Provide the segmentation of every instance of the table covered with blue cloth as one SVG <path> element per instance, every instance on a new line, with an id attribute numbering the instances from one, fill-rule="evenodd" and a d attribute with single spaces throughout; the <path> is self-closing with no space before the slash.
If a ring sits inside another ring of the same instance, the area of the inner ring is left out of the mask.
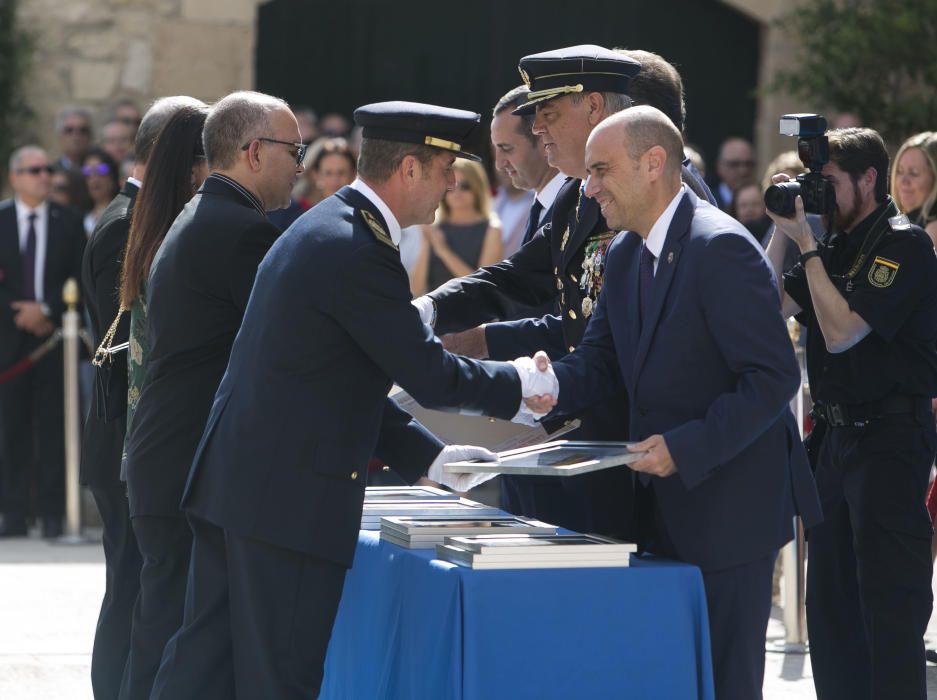
<path id="1" fill-rule="evenodd" d="M 378 532 L 361 531 L 353 568 L 349 571 L 329 647 L 320 699 L 449 700 L 638 698 L 709 699 L 714 698 L 705 594 L 700 570 L 692 566 L 633 556 L 631 568 L 542 569 L 538 570 L 474 570 L 434 559 L 434 550 L 408 550 L 380 540 Z"/>

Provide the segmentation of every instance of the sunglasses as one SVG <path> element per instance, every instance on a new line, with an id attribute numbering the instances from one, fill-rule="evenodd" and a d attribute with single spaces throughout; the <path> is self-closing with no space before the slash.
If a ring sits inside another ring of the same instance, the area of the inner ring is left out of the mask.
<path id="1" fill-rule="evenodd" d="M 94 166 L 85 166 L 81 168 L 82 174 L 86 177 L 93 175 L 104 176 L 109 175 L 111 171 L 110 167 L 104 163 L 100 163 Z"/>
<path id="2" fill-rule="evenodd" d="M 76 134 L 81 134 L 86 135 L 90 134 L 91 129 L 87 126 L 79 126 L 67 125 L 63 127 L 62 132 L 67 135 Z"/>
<path id="3" fill-rule="evenodd" d="M 295 157 L 297 166 L 301 164 L 304 160 L 307 148 L 306 144 L 286 141 L 265 137 L 258 137 L 241 146 L 241 149 L 246 151 L 254 140 L 264 142 L 274 143 L 289 146 L 296 149 Z"/>
<path id="4" fill-rule="evenodd" d="M 54 167 L 47 165 L 45 166 L 36 166 L 20 168 L 16 169 L 17 174 L 27 173 L 31 175 L 37 176 L 43 173 L 50 175 L 54 173 Z"/>

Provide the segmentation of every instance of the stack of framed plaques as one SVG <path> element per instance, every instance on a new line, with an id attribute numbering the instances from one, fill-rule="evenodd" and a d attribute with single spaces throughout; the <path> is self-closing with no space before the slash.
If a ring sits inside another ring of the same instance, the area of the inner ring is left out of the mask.
<path id="1" fill-rule="evenodd" d="M 532 534 L 519 536 L 505 535 L 491 535 L 446 537 L 443 544 L 436 546 L 437 557 L 445 561 L 476 569 L 520 569 L 565 568 L 629 567 L 631 553 L 636 552 L 636 545 L 593 535 L 571 534 Z"/>
<path id="2" fill-rule="evenodd" d="M 465 519 L 480 518 L 500 515 L 499 509 L 463 498 L 452 499 L 366 500 L 363 505 L 361 525 L 362 530 L 379 530 L 382 516 L 428 516 L 451 519 Z"/>
<path id="3" fill-rule="evenodd" d="M 365 488 L 365 502 L 385 501 L 439 500 L 458 500 L 460 495 L 439 488 L 428 486 L 370 486 Z"/>
<path id="4" fill-rule="evenodd" d="M 512 516 L 500 516 L 472 519 L 454 519 L 431 517 L 390 516 L 381 518 L 381 539 L 412 549 L 431 548 L 438 544 L 442 544 L 446 537 L 457 536 L 469 536 L 495 532 L 514 535 L 523 534 L 555 534 L 557 530 L 555 526 L 535 520 Z"/>

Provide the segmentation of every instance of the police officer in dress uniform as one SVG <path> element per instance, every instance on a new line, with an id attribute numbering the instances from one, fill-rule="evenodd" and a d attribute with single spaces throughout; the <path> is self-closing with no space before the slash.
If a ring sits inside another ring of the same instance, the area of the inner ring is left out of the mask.
<path id="1" fill-rule="evenodd" d="M 402 227 L 429 223 L 445 192 L 454 188 L 454 157 L 478 158 L 462 151 L 460 144 L 480 119 L 479 114 L 408 102 L 389 102 L 359 108 L 354 119 L 364 130 L 356 181 L 299 218 L 272 247 L 259 268 L 248 306 L 193 464 L 183 503 L 195 536 L 183 626 L 167 646 L 152 697 L 169 700 L 242 697 L 307 700 L 318 695 L 330 633 L 359 530 L 368 461 L 374 454 L 412 483 L 425 474 L 462 491 L 472 487 L 479 475 L 442 475 L 442 463 L 490 454 L 480 448 L 443 445 L 386 396 L 394 379 L 424 406 L 453 405 L 507 419 L 522 411 L 522 396 L 545 393 L 555 380 L 526 363 L 480 362 L 448 354 L 410 304 L 409 282 L 397 252 Z"/>
<path id="2" fill-rule="evenodd" d="M 825 522 L 809 529 L 810 562 L 807 581 L 807 616 L 814 678 L 818 699 L 926 698 L 923 637 L 932 609 L 930 542 L 931 526 L 923 503 L 937 443 L 929 399 L 937 394 L 937 262 L 929 237 L 901 215 L 887 193 L 888 157 L 882 138 L 873 130 L 852 128 L 828 132 L 830 160 L 822 169 L 836 194 L 831 239 L 818 247 L 798 199 L 794 218 L 772 215 L 778 230 L 767 251 L 778 275 L 788 237 L 801 249 L 800 263 L 784 276 L 783 311 L 807 325 L 807 371 L 819 421 L 814 438 L 827 426 L 819 451 L 816 475 L 824 510 Z"/>
<path id="3" fill-rule="evenodd" d="M 441 335 L 502 317 L 502 294 L 522 304 L 537 305 L 557 299 L 559 315 L 506 323 L 487 324 L 483 332 L 487 357 L 503 359 L 529 355 L 543 348 L 555 360 L 572 350 L 581 339 L 603 281 L 605 252 L 617 232 L 609 230 L 595 201 L 583 195 L 584 145 L 593 127 L 610 114 L 630 106 L 627 87 L 640 68 L 638 61 L 599 46 L 583 45 L 527 56 L 520 60 L 520 72 L 529 90 L 527 102 L 514 111 L 515 115 L 536 112 L 533 130 L 544 142 L 549 163 L 571 178 L 556 196 L 552 218 L 529 243 L 507 260 L 446 284 L 415 302 L 424 318 Z M 573 530 L 630 536 L 631 476 L 624 470 L 609 470 L 564 480 L 561 492 L 525 515 L 548 518 Z M 624 440 L 627 436 L 627 403 L 624 396 L 602 403 L 582 416 L 582 428 L 568 436 L 578 439 Z"/>

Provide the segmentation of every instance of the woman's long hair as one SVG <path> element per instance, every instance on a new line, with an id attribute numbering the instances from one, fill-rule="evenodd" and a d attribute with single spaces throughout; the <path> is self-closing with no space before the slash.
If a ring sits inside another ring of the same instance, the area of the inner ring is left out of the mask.
<path id="1" fill-rule="evenodd" d="M 902 202 L 898 190 L 898 180 L 897 171 L 899 160 L 906 151 L 913 148 L 919 149 L 924 157 L 925 161 L 933 179 L 930 191 L 926 194 L 916 221 L 911 222 L 923 227 L 929 223 L 932 211 L 937 203 L 937 132 L 922 132 L 909 138 L 902 144 L 892 162 L 892 169 L 890 181 L 891 194 L 900 210 L 904 213 L 908 213 L 906 204 Z"/>
<path id="2" fill-rule="evenodd" d="M 156 253 L 170 227 L 179 213 L 194 194 L 191 170 L 198 160 L 205 159 L 201 133 L 209 110 L 192 106 L 183 106 L 168 120 L 157 138 L 146 167 L 145 182 L 135 201 L 123 263 L 120 298 L 123 306 L 128 309 L 141 292 Z"/>

